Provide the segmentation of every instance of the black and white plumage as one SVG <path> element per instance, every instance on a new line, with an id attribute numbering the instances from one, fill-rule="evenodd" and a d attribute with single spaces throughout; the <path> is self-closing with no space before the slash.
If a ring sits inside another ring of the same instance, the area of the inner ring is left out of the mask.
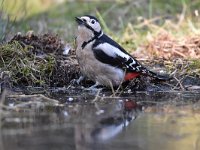
<path id="1" fill-rule="evenodd" d="M 143 66 L 134 58 L 128 53 L 117 43 L 105 34 L 104 34 L 102 30 L 99 22 L 96 18 L 92 16 L 87 15 L 79 18 L 77 16 L 76 20 L 78 24 L 78 29 L 76 41 L 77 45 L 76 52 L 77 57 L 82 73 L 86 76 L 93 80 L 98 84 L 109 86 L 117 86 L 123 82 L 123 81 L 130 80 L 142 74 L 143 75 L 149 76 L 159 80 L 168 80 L 168 78 L 157 74 L 147 69 Z"/>

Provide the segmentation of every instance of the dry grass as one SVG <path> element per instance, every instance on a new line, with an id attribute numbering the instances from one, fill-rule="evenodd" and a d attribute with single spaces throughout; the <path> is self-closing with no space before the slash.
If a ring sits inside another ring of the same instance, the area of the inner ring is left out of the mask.
<path id="1" fill-rule="evenodd" d="M 147 44 L 142 46 L 142 51 L 140 48 L 140 53 L 142 53 L 146 56 L 150 57 L 150 58 L 154 57 L 168 59 L 166 60 L 171 60 L 179 58 L 186 59 L 199 59 L 200 57 L 200 36 L 198 35 L 186 36 L 178 38 L 178 39 L 174 36 L 167 32 L 160 32 L 156 37 L 152 37 L 148 39 L 148 43 Z M 135 55 L 137 55 L 137 51 L 133 53 L 135 53 Z"/>

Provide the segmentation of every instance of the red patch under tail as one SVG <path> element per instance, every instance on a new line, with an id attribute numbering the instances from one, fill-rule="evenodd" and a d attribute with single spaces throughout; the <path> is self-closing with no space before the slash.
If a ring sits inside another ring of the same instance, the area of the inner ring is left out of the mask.
<path id="1" fill-rule="evenodd" d="M 125 81 L 131 80 L 139 76 L 141 74 L 139 73 L 126 73 L 125 77 L 124 78 Z"/>

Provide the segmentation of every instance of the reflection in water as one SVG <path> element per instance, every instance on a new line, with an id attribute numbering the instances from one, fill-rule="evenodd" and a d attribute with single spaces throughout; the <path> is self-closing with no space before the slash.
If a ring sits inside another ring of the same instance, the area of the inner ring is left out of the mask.
<path id="1" fill-rule="evenodd" d="M 197 101 L 200 100 L 200 95 L 196 94 L 186 95 L 174 94 L 174 98 L 171 93 L 167 96 L 161 94 L 151 95 L 140 94 L 129 98 L 109 98 L 105 98 L 92 104 L 88 98 L 73 97 L 74 101 L 68 101 L 69 97 L 63 97 L 62 104 L 53 105 L 45 100 L 39 100 L 43 103 L 32 103 L 29 105 L 28 100 L 23 100 L 24 105 L 16 110 L 5 111 L 1 115 L 0 150 L 36 150 L 55 150 L 59 149 L 68 150 L 121 150 L 123 149 L 130 150 L 199 150 L 200 148 L 200 103 Z M 16 104 L 18 101 L 9 100 L 10 102 Z M 88 102 L 84 102 L 86 98 Z M 34 101 L 32 98 L 30 101 Z"/>
<path id="2" fill-rule="evenodd" d="M 136 112 L 137 106 L 135 102 L 136 101 L 126 100 L 125 100 L 123 104 L 124 104 L 123 114 L 123 116 L 121 112 L 120 116 L 118 116 L 115 114 L 117 116 L 113 116 L 115 115 L 109 117 L 103 118 L 99 121 L 97 126 L 96 127 L 91 133 L 92 139 L 98 141 L 103 141 L 108 140 L 113 137 L 115 136 L 128 126 L 130 122 L 136 118 L 137 114 Z"/>
<path id="3" fill-rule="evenodd" d="M 108 140 L 113 138 L 118 134 L 125 130 L 129 123 L 137 117 L 137 113 L 138 107 L 135 101 L 126 100 L 122 102 L 124 103 L 118 103 L 122 106 L 117 108 L 119 109 L 113 109 L 111 110 L 115 112 L 110 116 L 104 116 L 94 124 L 89 124 L 87 123 L 83 124 L 79 124 L 75 126 L 75 134 L 76 148 L 77 150 L 90 149 L 94 148 L 94 146 L 98 146 L 95 149 L 99 148 L 100 144 L 104 143 L 102 142 L 107 142 Z"/>

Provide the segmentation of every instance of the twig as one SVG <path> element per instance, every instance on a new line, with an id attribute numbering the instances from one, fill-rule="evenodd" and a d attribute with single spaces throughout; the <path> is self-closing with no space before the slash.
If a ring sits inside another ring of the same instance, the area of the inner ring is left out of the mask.
<path id="1" fill-rule="evenodd" d="M 41 98 L 47 101 L 53 102 L 54 103 L 58 103 L 58 100 L 52 99 L 45 96 L 41 94 L 36 94 L 34 95 L 11 95 L 7 97 L 10 98 Z"/>
<path id="2" fill-rule="evenodd" d="M 116 93 L 115 92 L 113 85 L 111 81 L 109 81 L 111 90 L 112 90 L 112 93 L 111 98 L 113 95 L 114 97 Z"/>
<path id="3" fill-rule="evenodd" d="M 92 101 L 92 103 L 94 103 L 98 100 L 101 89 L 100 88 L 97 92 L 96 96 L 95 97 Z"/>
<path id="4" fill-rule="evenodd" d="M 174 76 L 173 78 L 177 81 L 180 86 L 183 92 L 185 89 L 183 85 L 182 85 L 181 81 L 183 78 L 180 80 Z"/>

